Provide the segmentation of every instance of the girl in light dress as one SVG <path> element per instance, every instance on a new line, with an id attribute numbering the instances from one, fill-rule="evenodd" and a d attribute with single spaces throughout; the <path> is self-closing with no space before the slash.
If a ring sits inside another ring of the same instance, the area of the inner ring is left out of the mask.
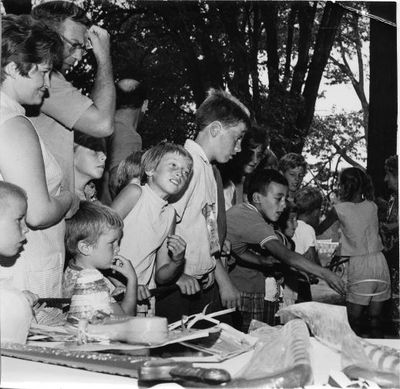
<path id="1" fill-rule="evenodd" d="M 124 220 L 124 228 L 120 248 L 120 254 L 130 259 L 137 273 L 139 286 L 138 291 L 138 313 L 145 314 L 154 314 L 154 299 L 150 300 L 150 288 L 154 288 L 158 284 L 165 284 L 170 283 L 178 277 L 183 270 L 186 242 L 179 236 L 175 234 L 175 210 L 168 202 L 172 196 L 178 196 L 185 188 L 191 176 L 193 162 L 191 156 L 182 146 L 170 143 L 161 143 L 143 153 L 141 167 L 141 175 L 144 185 L 129 184 L 120 192 L 111 205 Z M 147 304 L 149 310 L 145 309 Z"/>
<path id="2" fill-rule="evenodd" d="M 365 329 L 369 337 L 382 337 L 381 324 L 381 315 L 384 302 L 390 298 L 390 281 L 389 272 L 386 260 L 382 253 L 383 246 L 379 233 L 377 206 L 373 201 L 373 185 L 368 175 L 358 168 L 352 167 L 342 170 L 339 179 L 339 196 L 340 200 L 331 210 L 316 230 L 317 236 L 328 228 L 336 221 L 339 220 L 341 231 L 341 256 L 349 256 L 349 261 L 347 265 L 347 291 L 346 298 L 348 318 L 351 326 L 357 334 L 361 334 Z M 369 319 L 363 323 L 363 314 L 364 310 Z M 363 329 L 364 324 L 368 327 Z"/>

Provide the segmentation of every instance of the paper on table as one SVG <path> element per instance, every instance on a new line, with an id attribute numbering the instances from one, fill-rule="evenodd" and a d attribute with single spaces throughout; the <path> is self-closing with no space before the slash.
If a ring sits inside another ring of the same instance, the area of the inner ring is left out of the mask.
<path id="1" fill-rule="evenodd" d="M 41 335 L 46 336 L 46 339 L 52 338 L 56 344 L 55 348 L 61 347 L 73 351 L 90 351 L 119 350 L 136 350 L 146 348 L 152 348 L 164 346 L 170 344 L 177 343 L 208 336 L 209 332 L 207 329 L 201 330 L 191 329 L 182 331 L 180 330 L 170 331 L 168 335 L 168 339 L 163 343 L 151 345 L 145 344 L 130 344 L 118 342 L 98 343 L 88 343 L 79 345 L 74 342 L 71 342 L 71 331 L 62 326 L 58 327 L 53 327 L 35 324 L 32 329 L 36 336 Z M 39 341 L 29 341 L 27 344 L 37 346 L 43 346 L 43 342 Z M 64 342 L 60 342 L 60 340 L 64 340 Z M 45 342 L 48 343 L 51 345 L 51 342 Z"/>

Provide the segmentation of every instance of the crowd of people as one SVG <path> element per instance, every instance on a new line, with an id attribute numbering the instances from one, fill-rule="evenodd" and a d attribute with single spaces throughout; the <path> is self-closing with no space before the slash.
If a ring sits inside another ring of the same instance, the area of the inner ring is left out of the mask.
<path id="1" fill-rule="evenodd" d="M 33 8 L 31 15 L 3 15 L 2 20 L 2 61 L 0 93 L 0 281 L 2 290 L 12 290 L 34 305 L 40 297 L 72 297 L 79 277 L 98 276 L 98 288 L 108 296 L 108 307 L 93 305 L 91 312 L 166 317 L 170 323 L 207 308 L 207 313 L 235 307 L 235 312 L 221 319 L 246 332 L 253 318 L 274 325 L 280 323 L 275 315 L 280 306 L 312 300 L 311 285 L 321 278 L 335 291 L 345 296 L 350 324 L 357 333 L 382 337 L 382 318 L 387 301 L 393 303 L 391 310 L 398 326 L 398 236 L 397 157 L 388 158 L 385 167 L 388 186 L 393 192 L 384 220 L 379 220 L 371 180 L 361 168 L 347 168 L 341 172 L 338 191 L 339 200 L 321 221 L 322 194 L 317 187 L 301 186 L 308 167 L 302 155 L 289 153 L 278 159 L 269 146 L 268 130 L 252 123 L 249 110 L 237 98 L 222 90 L 211 89 L 195 113 L 197 136 L 181 145 L 163 142 L 143 151 L 141 138 L 136 130 L 147 107 L 145 92 L 137 79 L 114 79 L 110 54 L 110 37 L 104 29 L 92 24 L 81 8 L 70 2 L 48 1 Z M 321 264 L 316 247 L 316 236 L 338 221 L 341 232 L 341 255 L 348 257 L 347 281 Z M 88 98 L 65 79 L 65 74 L 90 48 L 97 62 L 94 86 Z M 154 289 L 173 285 L 167 292 L 154 297 Z"/>

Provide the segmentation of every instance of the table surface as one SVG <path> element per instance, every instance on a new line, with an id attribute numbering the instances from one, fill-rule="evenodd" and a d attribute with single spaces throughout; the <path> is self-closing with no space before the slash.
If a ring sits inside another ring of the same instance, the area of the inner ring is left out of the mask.
<path id="1" fill-rule="evenodd" d="M 1 368 L 0 383 L 1 387 L 21 389 L 27 389 L 36 388 L 45 389 L 49 388 L 54 389 L 78 389 L 82 388 L 89 389 L 123 389 L 127 388 L 132 389 L 137 388 L 137 380 L 133 378 L 99 373 L 42 363 L 27 361 L 15 358 L 5 357 L 1 357 Z M 319 387 L 328 381 L 329 373 L 335 370 L 340 370 L 340 354 L 330 349 L 314 338 L 311 338 L 311 360 L 314 376 L 314 385 L 311 387 Z M 197 364 L 206 367 L 216 366 L 226 369 L 233 375 L 242 368 L 251 356 L 251 352 L 218 364 Z M 400 339 L 369 339 L 374 343 L 387 345 L 400 349 Z M 162 388 L 181 387 L 178 385 L 166 384 L 156 386 Z"/>

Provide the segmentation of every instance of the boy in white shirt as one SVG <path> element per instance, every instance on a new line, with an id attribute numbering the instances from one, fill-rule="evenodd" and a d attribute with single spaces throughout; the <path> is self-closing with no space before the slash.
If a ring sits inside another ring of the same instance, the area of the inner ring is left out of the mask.
<path id="1" fill-rule="evenodd" d="M 177 233 L 187 242 L 184 271 L 176 282 L 182 292 L 175 292 L 158 300 L 156 304 L 156 314 L 160 316 L 168 316 L 170 322 L 180 319 L 184 315 L 188 315 L 202 311 L 205 306 L 209 304 L 207 312 L 217 311 L 224 307 L 232 308 L 240 305 L 240 293 L 232 283 L 224 266 L 218 257 L 223 253 L 227 255 L 231 248 L 219 237 L 217 220 L 222 216 L 218 214 L 223 198 L 217 197 L 217 182 L 214 176 L 213 163 L 226 163 L 235 154 L 241 151 L 241 141 L 246 131 L 250 126 L 250 115 L 248 109 L 236 98 L 224 91 L 211 89 L 208 96 L 196 111 L 196 123 L 199 131 L 194 141 L 187 138 L 184 146 L 193 158 L 193 176 L 185 192 L 173 205 L 177 213 L 179 221 L 176 227 Z"/>
<path id="2" fill-rule="evenodd" d="M 319 224 L 320 214 L 322 203 L 322 196 L 320 192 L 317 188 L 309 187 L 305 187 L 296 193 L 294 199 L 297 211 L 297 227 L 294 234 L 293 239 L 295 243 L 295 251 L 316 264 L 321 265 L 316 248 L 316 238 L 315 227 Z M 313 282 L 312 278 L 308 280 L 301 278 L 299 281 L 299 297 L 300 301 L 311 301 L 310 281 Z"/>

